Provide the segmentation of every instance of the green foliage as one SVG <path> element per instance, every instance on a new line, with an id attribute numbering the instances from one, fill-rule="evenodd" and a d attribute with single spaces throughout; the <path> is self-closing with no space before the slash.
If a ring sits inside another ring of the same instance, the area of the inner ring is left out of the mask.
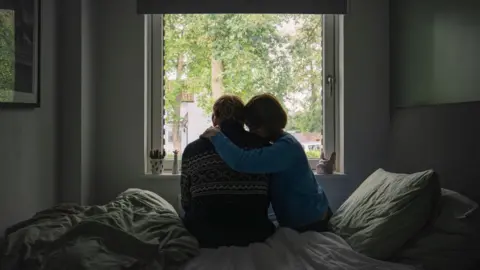
<path id="1" fill-rule="evenodd" d="M 323 66 L 322 59 L 323 54 L 322 37 L 322 28 L 318 28 L 322 23 L 322 16 L 300 15 L 295 15 L 294 19 L 297 23 L 301 23 L 302 26 L 296 35 L 292 37 L 292 45 L 289 47 L 293 57 L 292 63 L 293 69 L 293 78 L 292 91 L 295 93 L 305 93 L 304 97 L 298 105 L 304 109 L 295 113 L 290 116 L 289 129 L 299 130 L 303 132 L 320 132 L 322 129 L 323 118 L 322 117 L 322 101 L 321 97 L 322 81 L 322 75 L 321 71 Z"/>
<path id="2" fill-rule="evenodd" d="M 317 15 L 233 14 L 169 14 L 164 16 L 164 40 L 165 50 L 164 65 L 166 77 L 165 109 L 167 122 L 172 123 L 178 127 L 180 118 L 179 107 L 181 93 L 194 93 L 199 106 L 204 110 L 207 115 L 211 113 L 211 109 L 219 87 L 223 93 L 238 95 L 245 101 L 257 94 L 268 92 L 274 94 L 288 109 L 290 119 L 288 129 L 294 129 L 303 132 L 321 132 L 322 100 L 320 95 L 322 84 L 322 17 Z M 221 65 L 221 70 L 215 70 L 213 63 Z M 215 80 L 217 89 L 212 84 Z"/>
<path id="3" fill-rule="evenodd" d="M 0 102 L 4 102 L 11 101 L 13 98 L 14 81 L 15 50 L 14 17 L 13 11 L 0 11 Z"/>
<path id="4" fill-rule="evenodd" d="M 321 155 L 321 151 L 319 150 L 307 150 L 306 153 L 307 157 L 313 159 L 319 159 Z"/>

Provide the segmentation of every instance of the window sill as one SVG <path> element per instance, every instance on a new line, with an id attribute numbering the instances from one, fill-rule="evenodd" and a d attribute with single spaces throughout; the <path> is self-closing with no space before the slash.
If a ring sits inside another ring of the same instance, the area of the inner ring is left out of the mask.
<path id="1" fill-rule="evenodd" d="M 165 180 L 175 180 L 180 179 L 180 173 L 178 174 L 172 174 L 171 171 L 167 171 L 161 174 L 152 174 L 148 173 L 144 174 L 142 178 L 145 179 L 160 180 L 158 179 Z M 341 173 L 335 173 L 331 175 L 318 174 L 314 173 L 317 180 L 336 180 L 334 181 L 341 180 L 347 180 L 348 178 L 349 177 L 345 174 Z"/>
<path id="2" fill-rule="evenodd" d="M 170 158 L 168 158 L 163 161 L 164 170 L 166 170 L 167 171 L 166 176 L 172 169 L 174 160 Z M 311 167 L 314 172 L 318 163 L 318 159 L 311 159 L 310 157 L 309 162 Z M 179 166 L 181 166 L 181 159 L 179 159 L 178 162 Z M 342 174 L 340 173 L 334 173 L 337 174 Z"/>
<path id="3" fill-rule="evenodd" d="M 175 180 L 180 179 L 180 173 L 178 174 L 172 174 L 171 171 L 167 171 L 160 174 L 154 174 L 148 173 L 144 174 L 142 178 L 144 179 L 159 180 L 159 179 L 164 180 Z"/>
<path id="4" fill-rule="evenodd" d="M 317 178 L 318 176 L 322 177 L 331 178 L 346 177 L 347 175 L 343 173 L 339 172 L 335 172 L 332 174 L 317 174 L 314 170 L 314 174 Z"/>

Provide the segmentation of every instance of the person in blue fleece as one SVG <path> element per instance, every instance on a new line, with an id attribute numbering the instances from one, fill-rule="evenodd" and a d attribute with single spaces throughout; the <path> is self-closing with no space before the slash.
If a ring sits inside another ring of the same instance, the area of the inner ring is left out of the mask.
<path id="1" fill-rule="evenodd" d="M 213 127 L 206 130 L 202 137 L 209 138 L 220 156 L 229 167 L 240 172 L 251 173 L 267 173 L 271 174 L 270 194 L 273 208 L 280 226 L 294 229 L 300 232 L 311 231 L 323 232 L 328 230 L 328 223 L 331 213 L 328 200 L 323 190 L 316 180 L 303 147 L 292 135 L 284 131 L 287 121 L 287 115 L 281 104 L 272 94 L 262 94 L 252 98 L 246 105 L 246 124 L 250 131 L 270 140 L 272 145 L 257 149 L 250 149 L 246 150 L 238 147 L 225 136 L 218 127 Z"/>

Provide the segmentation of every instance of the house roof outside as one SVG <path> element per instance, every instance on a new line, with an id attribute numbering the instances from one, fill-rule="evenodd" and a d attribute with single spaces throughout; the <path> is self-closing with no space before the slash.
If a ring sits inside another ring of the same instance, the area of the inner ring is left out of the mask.
<path id="1" fill-rule="evenodd" d="M 299 142 L 303 144 L 310 143 L 321 143 L 322 141 L 322 134 L 320 133 L 312 133 L 308 132 L 302 133 L 296 132 L 298 133 L 291 132 L 291 133 Z"/>

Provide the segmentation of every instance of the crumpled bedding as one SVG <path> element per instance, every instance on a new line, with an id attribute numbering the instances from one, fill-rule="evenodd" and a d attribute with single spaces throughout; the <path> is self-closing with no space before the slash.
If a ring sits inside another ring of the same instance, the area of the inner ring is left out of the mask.
<path id="1" fill-rule="evenodd" d="M 341 237 L 332 233 L 324 233 L 308 232 L 300 234 L 295 231 L 285 228 L 281 228 L 269 239 L 264 243 L 256 243 L 246 247 L 224 247 L 216 249 L 202 249 L 199 256 L 187 263 L 182 269 L 187 270 L 262 270 L 266 269 L 285 270 L 411 270 L 418 269 L 413 266 L 399 264 L 373 259 L 354 251 Z"/>
<path id="2" fill-rule="evenodd" d="M 85 269 L 108 270 L 123 269 L 177 269 L 190 259 L 198 254 L 199 249 L 197 240 L 186 230 L 174 209 L 171 205 L 155 193 L 138 189 L 129 189 L 121 194 L 112 202 L 99 206 L 82 206 L 70 204 L 62 204 L 38 213 L 32 218 L 14 225 L 6 230 L 1 261 L 0 270 L 25 270 L 42 269 L 54 270 L 67 269 L 77 270 Z"/>

